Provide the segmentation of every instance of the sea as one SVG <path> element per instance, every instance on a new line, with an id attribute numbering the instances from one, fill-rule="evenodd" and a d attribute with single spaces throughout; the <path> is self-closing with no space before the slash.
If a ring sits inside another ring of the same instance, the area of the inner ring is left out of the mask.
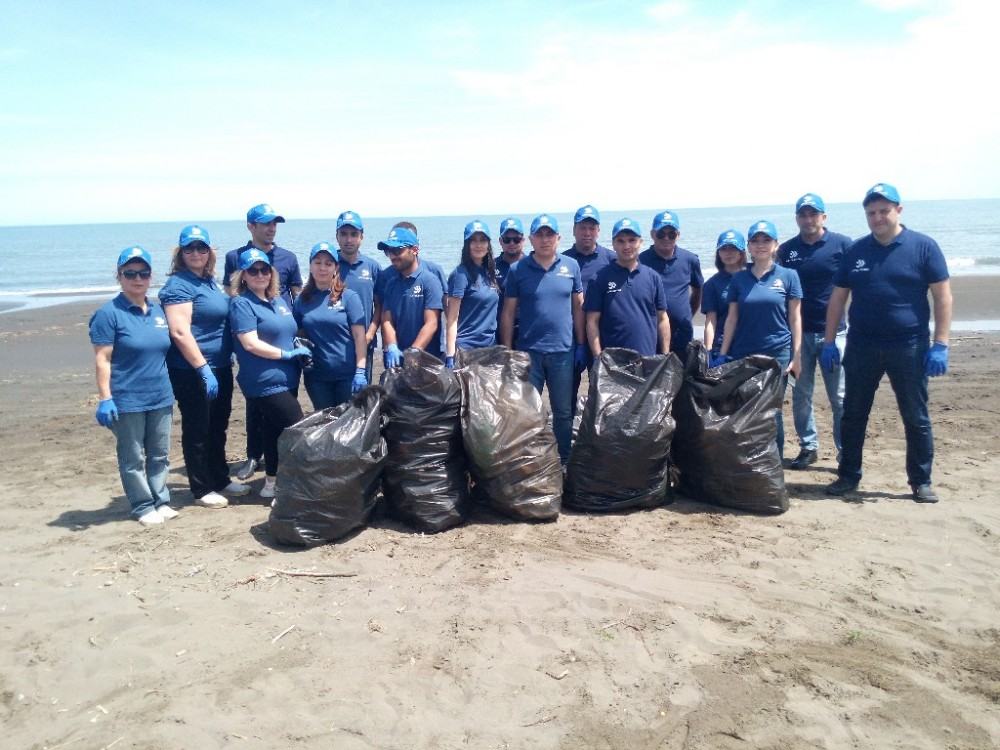
<path id="1" fill-rule="evenodd" d="M 115 261 L 122 248 L 139 244 L 151 253 L 154 263 L 153 292 L 165 280 L 171 253 L 183 225 L 195 223 L 207 229 L 220 254 L 245 244 L 250 239 L 244 220 L 212 220 L 195 217 L 185 222 L 166 222 L 0 227 L 4 240 L 0 247 L 0 313 L 83 300 L 104 300 L 117 292 Z M 1000 275 L 1000 199 L 974 200 L 915 201 L 904 203 L 903 224 L 934 238 L 940 244 L 952 275 Z M 798 233 L 790 205 L 674 209 L 681 220 L 681 246 L 699 255 L 706 278 L 714 272 L 715 240 L 720 233 L 731 228 L 743 232 L 759 218 L 774 221 L 782 240 Z M 459 264 L 464 224 L 476 218 L 493 228 L 495 252 L 500 252 L 494 232 L 505 215 L 364 217 L 365 239 L 362 252 L 388 265 L 377 244 L 398 220 L 412 221 L 418 229 L 422 257 L 431 258 L 448 270 Z M 316 242 L 334 240 L 334 218 L 299 219 L 289 214 L 279 227 L 276 242 L 298 256 L 305 277 L 309 250 Z M 857 203 L 827 204 L 827 228 L 856 238 L 869 233 L 862 208 Z M 601 210 L 602 230 L 598 241 L 610 248 L 613 222 L 626 216 L 647 227 L 662 208 L 635 210 Z M 549 212 L 560 224 L 563 251 L 572 245 L 572 212 Z M 519 215 L 526 229 L 535 213 Z M 221 256 L 216 270 L 221 272 Z"/>

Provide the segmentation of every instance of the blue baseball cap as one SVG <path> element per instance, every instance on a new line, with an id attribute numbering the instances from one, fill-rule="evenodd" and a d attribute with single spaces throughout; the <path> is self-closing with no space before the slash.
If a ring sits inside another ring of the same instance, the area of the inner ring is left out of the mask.
<path id="1" fill-rule="evenodd" d="M 277 215 L 269 204 L 260 204 L 250 209 L 247 213 L 247 223 L 267 223 L 274 221 L 281 223 L 285 222 L 284 217 Z"/>
<path id="2" fill-rule="evenodd" d="M 592 220 L 600 225 L 600 216 L 598 210 L 593 206 L 588 204 L 578 209 L 575 214 L 574 219 L 574 225 L 585 220 Z"/>
<path id="3" fill-rule="evenodd" d="M 209 235 L 207 231 L 196 225 L 190 225 L 181 230 L 178 243 L 180 247 L 185 247 L 195 242 L 202 242 L 207 245 L 211 246 Z"/>
<path id="4" fill-rule="evenodd" d="M 146 250 L 139 246 L 132 246 L 122 250 L 118 257 L 117 264 L 119 268 L 132 260 L 136 259 L 141 260 L 146 263 L 152 270 L 152 262 L 150 254 Z"/>
<path id="5" fill-rule="evenodd" d="M 395 248 L 416 247 L 419 245 L 417 237 L 412 231 L 403 227 L 394 227 L 390 231 L 386 240 L 377 244 L 378 249 L 384 251 Z"/>
<path id="6" fill-rule="evenodd" d="M 612 231 L 612 239 L 614 239 L 619 233 L 624 231 L 632 233 L 640 237 L 642 236 L 639 224 L 631 219 L 626 217 L 621 219 L 614 224 Z"/>
<path id="7" fill-rule="evenodd" d="M 893 186 L 886 183 L 878 183 L 868 190 L 863 201 L 863 206 L 866 206 L 871 200 L 882 199 L 898 204 L 901 202 L 897 189 Z"/>
<path id="8" fill-rule="evenodd" d="M 311 261 L 321 252 L 325 252 L 331 255 L 334 261 L 338 263 L 340 262 L 339 252 L 338 249 L 328 242 L 320 242 L 313 246 L 309 255 L 309 260 Z"/>
<path id="9" fill-rule="evenodd" d="M 262 262 L 271 267 L 271 263 L 266 253 L 253 247 L 252 249 L 245 251 L 240 255 L 239 261 L 239 269 L 244 270 L 248 269 L 255 263 Z"/>
<path id="10" fill-rule="evenodd" d="M 518 234 L 523 235 L 524 231 L 522 222 L 517 217 L 508 217 L 500 223 L 498 234 L 501 236 L 509 231 L 516 231 Z"/>
<path id="11" fill-rule="evenodd" d="M 338 216 L 336 223 L 336 229 L 338 230 L 345 226 L 351 226 L 362 232 L 364 231 L 362 219 L 358 214 L 350 211 L 345 211 Z"/>
<path id="12" fill-rule="evenodd" d="M 530 234 L 535 234 L 542 228 L 548 228 L 557 234 L 559 234 L 558 224 L 555 218 L 547 214 L 541 214 L 534 219 L 530 227 Z"/>
<path id="13" fill-rule="evenodd" d="M 488 225 L 479 220 L 474 220 L 465 225 L 464 231 L 464 240 L 468 240 L 474 233 L 481 233 L 485 235 L 487 239 L 491 239 L 489 231 Z"/>
<path id="14" fill-rule="evenodd" d="M 804 208 L 810 208 L 814 209 L 820 213 L 825 213 L 825 204 L 821 197 L 815 194 L 807 193 L 799 198 L 795 206 L 795 212 L 797 213 Z"/>
<path id="15" fill-rule="evenodd" d="M 778 240 L 778 235 L 774 224 L 767 220 L 759 220 L 750 227 L 747 233 L 747 238 L 751 240 L 755 234 L 763 233 L 775 240 Z"/>
<path id="16" fill-rule="evenodd" d="M 652 231 L 656 232 L 665 227 L 672 227 L 680 231 L 680 223 L 679 218 L 675 212 L 667 210 L 656 215 L 653 220 Z"/>
<path id="17" fill-rule="evenodd" d="M 727 246 L 732 246 L 742 252 L 746 252 L 746 241 L 743 234 L 735 230 L 731 229 L 725 231 L 720 234 L 717 240 L 717 250 Z"/>

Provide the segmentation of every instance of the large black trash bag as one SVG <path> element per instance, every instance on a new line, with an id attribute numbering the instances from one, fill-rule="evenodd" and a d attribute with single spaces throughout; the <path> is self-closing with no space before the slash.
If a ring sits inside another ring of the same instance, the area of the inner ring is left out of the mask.
<path id="1" fill-rule="evenodd" d="M 462 428 L 463 442 L 477 490 L 495 510 L 518 520 L 551 520 L 558 516 L 562 503 L 563 481 L 558 450 L 554 435 L 546 423 L 542 410 L 541 397 L 528 380 L 531 359 L 527 353 L 512 351 L 502 346 L 459 352 L 457 372 L 463 386 Z"/>
<path id="2" fill-rule="evenodd" d="M 280 544 L 310 546 L 340 539 L 366 524 L 375 506 L 387 450 L 381 434 L 383 390 L 375 386 L 364 390 L 344 404 L 314 413 L 283 431 L 279 439 L 279 468 L 275 499 L 269 516 L 269 529 Z"/>
<path id="3" fill-rule="evenodd" d="M 669 456 L 674 423 L 671 413 L 673 400 L 682 384 L 683 367 L 675 355 L 643 357 L 634 351 L 620 348 L 606 348 L 590 370 L 590 387 L 577 438 L 569 456 L 564 501 L 567 507 L 590 511 L 611 511 L 632 508 L 650 508 L 669 502 Z"/>
<path id="4" fill-rule="evenodd" d="M 404 352 L 404 366 L 386 371 L 381 381 L 388 394 L 383 407 L 388 420 L 384 432 L 389 452 L 383 474 L 383 489 L 391 511 L 398 518 L 421 530 L 437 532 L 465 522 L 470 509 L 468 469 L 462 441 L 460 415 L 462 392 L 458 377 L 437 358 L 420 350 L 410 349 Z"/>
<path id="5" fill-rule="evenodd" d="M 782 465 L 777 448 L 776 410 L 780 408 L 781 371 L 776 359 L 764 356 L 751 356 L 710 370 L 707 365 L 707 354 L 700 342 L 693 342 L 688 348 L 684 384 L 675 402 L 676 429 L 671 453 L 680 473 L 680 491 L 700 501 L 755 513 L 778 514 L 787 511 L 789 506 Z"/>

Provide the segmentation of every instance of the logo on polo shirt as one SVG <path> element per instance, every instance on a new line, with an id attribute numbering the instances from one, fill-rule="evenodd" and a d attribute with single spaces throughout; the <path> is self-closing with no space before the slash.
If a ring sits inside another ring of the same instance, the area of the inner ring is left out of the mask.
<path id="1" fill-rule="evenodd" d="M 412 288 L 412 292 L 414 296 L 417 296 L 422 295 L 422 289 L 421 285 L 417 284 Z"/>
<path id="2" fill-rule="evenodd" d="M 854 271 L 865 271 L 870 270 L 866 266 L 865 259 L 858 259 L 855 264 Z"/>
<path id="3" fill-rule="evenodd" d="M 370 280 L 371 276 L 370 271 L 366 268 L 360 272 L 359 276 L 361 279 Z"/>
<path id="4" fill-rule="evenodd" d="M 569 268 L 563 265 L 561 265 L 558 270 L 558 275 L 567 276 L 571 275 Z"/>
<path id="5" fill-rule="evenodd" d="M 331 304 L 331 309 L 335 310 L 336 311 L 343 310 L 344 306 L 341 300 L 337 300 L 332 306 Z"/>
<path id="6" fill-rule="evenodd" d="M 772 281 L 771 288 L 773 289 L 780 290 L 784 290 L 784 284 L 782 280 L 777 278 Z"/>
<path id="7" fill-rule="evenodd" d="M 609 281 L 608 283 L 607 290 L 610 292 L 615 292 L 619 290 L 618 285 L 613 281 Z"/>
<path id="8" fill-rule="evenodd" d="M 788 256 L 788 261 L 793 261 L 791 262 L 797 261 L 799 257 L 798 254 L 797 250 L 791 250 Z"/>
<path id="9" fill-rule="evenodd" d="M 160 316 L 156 316 L 154 320 L 156 328 L 166 328 L 167 324 L 164 318 Z"/>
<path id="10" fill-rule="evenodd" d="M 284 304 L 280 304 L 275 308 L 277 312 L 279 312 L 284 315 L 291 315 L 290 311 Z"/>

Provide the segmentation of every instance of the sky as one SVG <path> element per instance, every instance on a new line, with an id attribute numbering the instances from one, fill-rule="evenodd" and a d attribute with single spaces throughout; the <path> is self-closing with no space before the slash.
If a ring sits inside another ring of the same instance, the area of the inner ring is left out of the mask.
<path id="1" fill-rule="evenodd" d="M 788 204 L 807 191 L 820 193 L 828 203 L 859 200 L 879 180 L 897 185 L 904 199 L 1000 198 L 1000 106 L 995 77 L 1000 57 L 989 0 L 785 0 L 632 2 L 621 0 L 474 2 L 367 0 L 231 1 L 0 0 L 0 224 L 21 225 L 239 219 L 255 203 L 268 202 L 286 217 L 325 218 L 348 208 L 372 217 L 561 212 L 589 203 L 608 210 Z"/>

